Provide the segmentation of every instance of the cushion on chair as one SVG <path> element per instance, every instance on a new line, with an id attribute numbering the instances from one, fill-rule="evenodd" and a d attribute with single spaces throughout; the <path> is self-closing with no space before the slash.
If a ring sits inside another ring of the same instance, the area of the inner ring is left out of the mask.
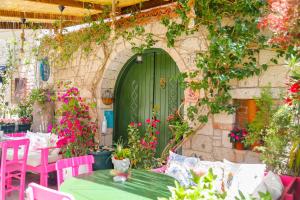
<path id="1" fill-rule="evenodd" d="M 44 148 L 56 146 L 56 143 L 58 139 L 57 135 L 49 133 L 35 133 L 28 131 L 27 132 L 26 137 L 29 138 L 30 142 L 28 155 L 27 164 L 28 165 L 35 167 L 41 165 L 41 150 L 37 150 L 40 148 Z M 48 162 L 49 163 L 53 163 L 62 158 L 59 154 L 60 150 L 59 148 L 55 148 L 53 149 L 49 149 Z M 8 159 L 12 159 L 13 155 L 13 150 L 9 149 L 7 153 L 8 155 Z M 20 159 L 23 155 L 23 151 L 21 149 L 19 152 Z"/>
<path id="2" fill-rule="evenodd" d="M 188 186 L 192 184 L 192 175 L 190 171 L 195 171 L 195 169 L 199 164 L 200 160 L 199 158 L 183 156 L 172 152 L 170 151 L 165 173 L 166 174 L 176 179 L 180 184 L 184 186 Z"/>
<path id="3" fill-rule="evenodd" d="M 227 189 L 227 193 L 228 195 L 226 199 L 229 200 L 234 199 L 234 197 L 239 195 L 239 191 L 240 191 L 244 194 L 252 194 L 258 186 L 262 181 L 264 176 L 264 173 L 266 169 L 266 165 L 262 164 L 239 164 L 230 162 L 226 160 L 224 160 L 225 165 L 225 174 L 231 173 L 233 172 L 232 168 L 236 170 L 234 174 L 232 179 L 231 184 Z M 228 179 L 229 175 L 225 175 L 225 182 L 229 182 L 226 178 L 227 177 Z"/>
<path id="4" fill-rule="evenodd" d="M 31 151 L 28 153 L 27 164 L 27 165 L 34 166 L 32 167 L 36 167 L 40 165 L 41 165 L 41 151 Z M 57 154 L 50 153 L 48 157 L 48 163 L 53 163 L 60 159 L 61 159 L 61 155 Z M 7 152 L 7 156 L 8 160 L 12 160 L 13 156 L 13 150 L 11 149 L 10 148 Z M 18 155 L 20 159 L 21 158 L 23 157 L 24 151 L 20 149 Z"/>
<path id="5" fill-rule="evenodd" d="M 266 193 L 267 191 L 271 194 L 272 198 L 272 199 L 276 200 L 280 198 L 283 192 L 284 188 L 279 175 L 274 174 L 273 172 L 269 171 L 267 175 L 263 177 L 263 178 L 262 182 L 258 185 L 252 194 L 252 196 L 258 198 L 259 200 L 259 192 L 263 192 Z"/>

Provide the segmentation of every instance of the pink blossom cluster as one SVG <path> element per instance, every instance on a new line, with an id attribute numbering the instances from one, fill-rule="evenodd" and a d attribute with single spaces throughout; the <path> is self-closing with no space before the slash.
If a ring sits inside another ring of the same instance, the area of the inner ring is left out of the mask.
<path id="1" fill-rule="evenodd" d="M 299 35 L 295 35 L 294 33 L 290 33 L 294 26 L 295 28 L 296 21 L 299 15 L 297 9 L 298 5 L 297 4 L 298 0 L 268 0 L 269 9 L 269 13 L 265 16 L 261 18 L 258 24 L 258 28 L 260 29 L 269 28 L 274 34 L 274 35 L 270 40 L 269 42 L 275 44 L 279 44 L 283 46 L 287 46 L 287 43 L 290 42 L 293 37 L 299 37 Z"/>
<path id="2" fill-rule="evenodd" d="M 94 145 L 94 135 L 97 131 L 97 127 L 95 123 L 90 121 L 91 119 L 89 112 L 89 106 L 85 102 L 79 95 L 79 90 L 74 87 L 68 89 L 65 93 L 58 95 L 58 101 L 62 103 L 62 105 L 59 110 L 62 116 L 56 125 L 49 127 L 49 130 L 58 134 L 59 139 L 56 146 L 72 149 L 71 153 L 75 155 L 79 154 L 83 154 L 85 150 Z"/>

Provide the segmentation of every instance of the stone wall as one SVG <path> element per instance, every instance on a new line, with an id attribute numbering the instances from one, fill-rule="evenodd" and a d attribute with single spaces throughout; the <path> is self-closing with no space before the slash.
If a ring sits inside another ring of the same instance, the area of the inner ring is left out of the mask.
<path id="1" fill-rule="evenodd" d="M 101 92 L 107 89 L 114 90 L 116 80 L 120 71 L 125 64 L 133 55 L 130 44 L 120 38 L 107 46 L 103 47 L 97 47 L 92 54 L 87 58 L 82 56 L 79 51 L 75 56 L 73 60 L 66 66 L 59 66 L 52 72 L 53 81 L 62 80 L 68 80 L 73 82 L 75 86 L 79 88 L 83 96 L 90 100 L 95 100 L 97 103 L 97 110 L 94 114 L 98 120 L 97 122 L 100 129 L 104 110 L 109 110 L 113 109 L 113 105 L 107 106 L 102 103 L 101 98 Z M 185 143 L 182 150 L 184 155 L 196 155 L 201 157 L 206 160 L 221 160 L 225 158 L 232 161 L 253 163 L 259 161 L 257 153 L 249 151 L 242 151 L 234 150 L 227 136 L 228 131 L 232 129 L 235 123 L 235 115 L 218 114 L 210 118 L 205 127 L 197 131 L 197 134 L 189 141 Z M 205 30 L 200 31 L 200 33 L 190 36 L 180 37 L 176 43 L 174 48 L 168 48 L 164 36 L 166 30 L 158 21 L 145 26 L 146 31 L 154 34 L 160 36 L 157 43 L 154 48 L 159 48 L 163 49 L 173 58 L 181 72 L 194 69 L 196 53 L 201 51 L 205 51 L 207 42 L 205 38 Z M 250 99 L 260 94 L 260 88 L 266 86 L 270 83 L 276 99 L 279 96 L 280 90 L 284 88 L 287 75 L 287 67 L 285 67 L 284 60 L 279 60 L 279 65 L 273 65 L 265 72 L 260 75 L 245 80 L 232 82 L 233 89 L 231 93 L 234 99 Z M 258 56 L 258 61 L 260 65 L 268 62 L 269 58 L 273 55 L 273 51 L 261 51 Z M 102 144 L 108 145 L 112 144 L 112 128 L 106 134 L 100 134 L 100 140 Z"/>

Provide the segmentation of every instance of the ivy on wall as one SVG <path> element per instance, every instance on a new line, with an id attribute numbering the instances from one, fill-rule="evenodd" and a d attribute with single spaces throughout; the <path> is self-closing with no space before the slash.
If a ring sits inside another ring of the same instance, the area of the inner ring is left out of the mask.
<path id="1" fill-rule="evenodd" d="M 266 1 L 246 0 L 235 0 L 231 1 L 225 0 L 178 0 L 178 7 L 176 11 L 182 20 L 179 22 L 166 18 L 162 22 L 167 28 L 166 34 L 169 46 L 173 47 L 176 42 L 177 37 L 184 35 L 189 35 L 198 32 L 206 37 L 208 41 L 206 45 L 207 51 L 203 51 L 198 53 L 195 61 L 197 69 L 189 72 L 183 73 L 181 78 L 184 86 L 192 88 L 194 91 L 198 90 L 202 95 L 198 102 L 192 105 L 187 108 L 187 116 L 190 121 L 194 122 L 195 129 L 201 128 L 208 120 L 210 115 L 224 112 L 230 114 L 235 112 L 235 108 L 232 103 L 231 88 L 231 82 L 238 80 L 242 80 L 252 76 L 257 75 L 269 68 L 267 64 L 258 65 L 258 54 L 261 49 L 269 48 L 269 45 L 266 43 L 267 39 L 257 27 L 260 16 L 265 12 L 266 6 Z M 169 145 L 174 147 L 175 149 L 182 145 L 186 138 L 178 143 Z M 277 62 L 274 58 L 270 61 Z"/>
<path id="2" fill-rule="evenodd" d="M 232 81 L 244 79 L 256 75 L 267 69 L 268 64 L 258 65 L 258 54 L 261 49 L 269 48 L 269 45 L 266 43 L 267 39 L 257 27 L 260 16 L 264 15 L 267 7 L 266 1 L 248 0 L 177 0 L 177 7 L 175 11 L 180 18 L 175 20 L 165 17 L 161 23 L 167 27 L 166 38 L 169 47 L 174 47 L 179 36 L 190 35 L 196 32 L 206 38 L 206 50 L 197 53 L 196 62 L 197 69 L 189 72 L 183 73 L 181 79 L 185 87 L 189 87 L 195 90 L 199 90 L 202 95 L 197 103 L 188 107 L 187 112 L 188 119 L 196 124 L 195 129 L 199 128 L 207 122 L 210 115 L 222 112 L 232 113 L 236 110 L 231 102 L 232 98 L 230 93 Z M 133 17 L 131 28 L 126 28 L 118 27 L 113 30 L 111 24 L 106 22 L 102 16 L 95 22 L 89 19 L 86 21 L 90 26 L 81 30 L 71 33 L 53 36 L 47 36 L 42 39 L 38 52 L 40 58 L 46 55 L 53 61 L 57 61 L 59 66 L 73 58 L 74 53 L 80 50 L 88 54 L 93 51 L 93 45 L 104 45 L 108 47 L 114 40 L 120 36 L 131 44 L 133 52 L 138 53 L 142 53 L 145 49 L 153 47 L 160 37 L 145 31 L 144 27 L 137 25 Z M 181 141 L 168 145 L 175 148 L 179 147 L 187 138 Z M 110 52 L 113 48 L 105 48 Z M 110 54 L 106 53 L 106 60 Z M 276 59 L 271 60 L 276 63 Z"/>

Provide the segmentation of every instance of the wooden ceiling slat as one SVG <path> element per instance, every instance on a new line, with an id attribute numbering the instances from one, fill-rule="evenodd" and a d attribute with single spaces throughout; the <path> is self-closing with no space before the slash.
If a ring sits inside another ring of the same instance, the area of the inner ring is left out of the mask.
<path id="1" fill-rule="evenodd" d="M 22 29 L 22 24 L 19 22 L 0 22 L 0 29 Z M 46 23 L 31 23 L 30 25 L 24 26 L 24 29 L 31 29 L 35 27 L 43 28 L 44 29 L 48 29 L 52 28 L 52 24 Z"/>
<path id="2" fill-rule="evenodd" d="M 28 1 L 43 3 L 59 5 L 62 5 L 71 7 L 82 8 L 98 10 L 102 10 L 103 8 L 103 6 L 102 5 L 85 2 L 81 2 L 72 0 L 25 0 Z"/>
<path id="3" fill-rule="evenodd" d="M 38 19 L 42 19 L 53 20 L 60 19 L 61 16 L 56 14 L 37 13 L 27 12 L 12 11 L 6 10 L 0 10 L 0 16 L 7 17 L 24 18 Z M 78 21 L 79 23 L 84 18 L 76 16 L 62 15 L 63 20 L 66 21 Z"/>

